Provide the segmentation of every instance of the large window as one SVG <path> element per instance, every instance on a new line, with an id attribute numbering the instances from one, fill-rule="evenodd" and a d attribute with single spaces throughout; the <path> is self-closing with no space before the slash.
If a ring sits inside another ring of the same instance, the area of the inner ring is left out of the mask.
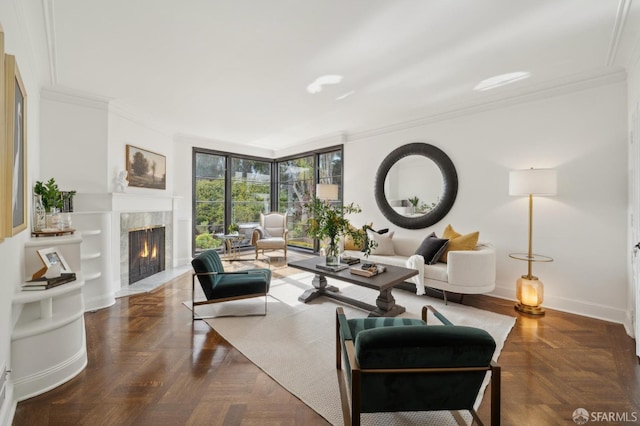
<path id="1" fill-rule="evenodd" d="M 333 147 L 324 150 L 306 153 L 278 160 L 265 159 L 195 148 L 193 152 L 193 193 L 194 253 L 213 248 L 222 249 L 223 240 L 218 235 L 229 233 L 229 225 L 237 225 L 239 233 L 244 236 L 239 245 L 249 245 L 252 230 L 259 224 L 259 214 L 275 210 L 288 214 L 289 245 L 294 247 L 317 250 L 317 243 L 306 236 L 307 217 L 301 206 L 314 195 L 316 183 L 338 184 L 342 195 L 342 147 Z M 331 202 L 341 203 L 340 199 Z"/>
<path id="2" fill-rule="evenodd" d="M 302 204 L 309 200 L 313 193 L 315 180 L 315 159 L 313 155 L 282 161 L 278 163 L 278 211 L 287 213 L 288 217 L 289 238 L 289 245 L 296 247 L 313 248 L 313 241 L 306 236 L 306 218 L 303 214 Z"/>
<path id="3" fill-rule="evenodd" d="M 271 160 L 265 160 L 234 156 L 229 154 L 195 149 L 194 154 L 194 188 L 193 192 L 194 214 L 194 253 L 213 248 L 218 249 L 222 248 L 223 240 L 216 235 L 229 233 L 230 225 L 236 225 L 243 238 L 233 244 L 249 245 L 252 230 L 258 225 L 260 212 L 267 212 L 271 210 Z"/>

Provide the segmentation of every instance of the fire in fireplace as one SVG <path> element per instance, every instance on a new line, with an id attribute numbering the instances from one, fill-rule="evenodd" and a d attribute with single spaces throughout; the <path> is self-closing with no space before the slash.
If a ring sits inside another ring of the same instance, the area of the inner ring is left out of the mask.
<path id="1" fill-rule="evenodd" d="M 155 226 L 138 229 L 129 230 L 129 285 L 162 271 L 165 269 L 165 226 Z"/>

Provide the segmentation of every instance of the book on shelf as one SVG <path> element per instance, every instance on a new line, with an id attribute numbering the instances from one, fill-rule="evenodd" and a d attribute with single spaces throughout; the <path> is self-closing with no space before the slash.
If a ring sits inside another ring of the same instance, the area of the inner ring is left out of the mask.
<path id="1" fill-rule="evenodd" d="M 386 267 L 382 265 L 376 265 L 370 268 L 364 269 L 361 267 L 350 267 L 350 273 L 366 277 L 372 277 L 376 275 L 380 274 L 386 271 Z"/>
<path id="2" fill-rule="evenodd" d="M 331 266 L 324 264 L 318 264 L 317 263 L 316 268 L 325 270 L 333 272 L 338 272 L 342 270 L 346 269 L 350 266 L 346 265 L 343 265 L 343 264 L 335 266 Z"/>
<path id="3" fill-rule="evenodd" d="M 61 276 L 52 278 L 41 277 L 27 281 L 22 287 L 22 290 L 32 291 L 39 290 L 44 290 L 59 286 L 66 283 L 71 282 L 76 280 L 76 274 L 73 272 L 69 273 L 62 273 Z"/>
<path id="4" fill-rule="evenodd" d="M 356 257 L 344 256 L 340 258 L 340 262 L 348 265 L 352 265 L 360 263 L 360 259 Z"/>

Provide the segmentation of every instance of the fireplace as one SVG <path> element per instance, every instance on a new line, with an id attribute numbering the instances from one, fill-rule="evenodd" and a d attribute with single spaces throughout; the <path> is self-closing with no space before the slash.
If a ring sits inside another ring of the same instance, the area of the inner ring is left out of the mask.
<path id="1" fill-rule="evenodd" d="M 165 226 L 151 226 L 137 229 L 130 229 L 128 233 L 129 245 L 129 263 L 128 271 L 130 285 L 145 278 L 165 270 Z"/>

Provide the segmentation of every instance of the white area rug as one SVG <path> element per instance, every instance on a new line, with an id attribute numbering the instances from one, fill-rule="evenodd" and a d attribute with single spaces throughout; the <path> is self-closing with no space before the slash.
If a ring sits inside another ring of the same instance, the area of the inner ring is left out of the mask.
<path id="1" fill-rule="evenodd" d="M 335 311 L 337 306 L 344 306 L 348 318 L 366 317 L 365 312 L 331 299 L 321 297 L 306 305 L 296 300 L 306 289 L 311 288 L 312 273 L 302 273 L 292 276 L 272 280 L 267 316 L 223 317 L 206 320 L 210 325 L 237 349 L 275 380 L 335 426 L 343 424 L 338 381 L 335 365 Z M 472 326 L 484 329 L 492 335 L 497 344 L 494 360 L 498 357 L 508 334 L 515 323 L 515 318 L 453 303 L 445 306 L 443 301 L 396 289 L 393 293 L 397 303 L 405 307 L 407 311 L 401 317 L 420 318 L 422 306 L 430 303 L 454 324 Z M 456 425 L 455 421 L 449 412 L 424 413 L 366 414 L 362 415 L 362 425 Z M 207 305 L 196 308 L 199 315 L 236 315 L 264 312 L 264 297 L 214 305 Z M 375 305 L 376 291 L 329 279 L 330 284 L 338 286 L 345 295 Z M 480 404 L 484 390 L 489 381 L 487 377 L 475 406 Z M 440 325 L 440 321 L 430 316 L 427 324 Z M 465 412 L 462 416 L 470 423 L 471 415 Z"/>

